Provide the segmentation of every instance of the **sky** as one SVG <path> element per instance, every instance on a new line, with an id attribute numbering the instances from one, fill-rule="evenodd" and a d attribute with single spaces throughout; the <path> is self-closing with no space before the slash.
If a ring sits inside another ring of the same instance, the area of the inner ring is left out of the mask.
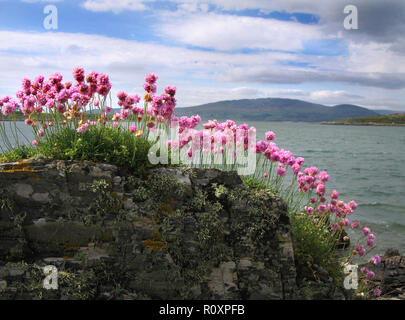
<path id="1" fill-rule="evenodd" d="M 374 109 L 405 110 L 405 1 L 394 0 L 211 0 L 23 0 L 0 0 L 0 95 L 14 95 L 24 77 L 33 78 L 40 74 L 47 76 L 59 71 L 66 80 L 72 80 L 72 69 L 80 65 L 88 72 L 95 70 L 108 74 L 113 85 L 113 95 L 120 90 L 141 94 L 145 75 L 151 72 L 158 75 L 158 93 L 168 85 L 176 85 L 178 108 L 225 100 L 276 97 L 298 99 L 327 105 L 354 104 Z M 355 5 L 358 15 L 358 28 L 349 30 L 344 27 L 344 21 L 348 14 L 343 11 L 347 5 Z M 57 11 L 57 29 L 49 29 L 44 22 L 51 13 L 45 9 L 51 4 Z"/>

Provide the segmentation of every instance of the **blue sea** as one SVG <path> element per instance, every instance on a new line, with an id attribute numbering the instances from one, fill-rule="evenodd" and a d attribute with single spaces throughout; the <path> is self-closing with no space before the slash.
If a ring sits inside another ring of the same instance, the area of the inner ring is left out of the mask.
<path id="1" fill-rule="evenodd" d="M 264 139 L 264 133 L 270 130 L 275 132 L 277 145 L 281 148 L 290 150 L 296 157 L 300 156 L 306 159 L 305 166 L 316 166 L 321 170 L 327 170 L 331 178 L 327 186 L 329 191 L 337 189 L 342 200 L 347 201 L 354 199 L 360 205 L 350 219 L 359 221 L 372 229 L 376 236 L 376 253 L 382 253 L 388 248 L 395 247 L 405 254 L 405 127 L 342 126 L 338 126 L 304 123 L 282 122 L 249 122 L 249 125 L 255 126 L 257 130 L 257 140 Z M 32 140 L 30 129 L 22 121 L 17 124 L 28 139 Z"/>

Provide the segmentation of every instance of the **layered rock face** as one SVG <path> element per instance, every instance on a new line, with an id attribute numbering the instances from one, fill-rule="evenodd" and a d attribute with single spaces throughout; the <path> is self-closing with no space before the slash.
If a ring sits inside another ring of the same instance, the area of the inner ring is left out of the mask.
<path id="1" fill-rule="evenodd" d="M 384 255 L 380 264 L 370 267 L 366 267 L 375 273 L 375 279 L 366 281 L 366 286 L 370 289 L 379 288 L 382 292 L 381 299 L 405 300 L 405 255 L 401 255 L 397 249 L 388 249 Z"/>
<path id="2" fill-rule="evenodd" d="M 55 161 L 40 159 L 0 165 L 0 297 L 4 299 L 288 299 L 296 297 L 296 273 L 290 226 L 286 206 L 283 201 L 266 190 L 253 189 L 246 186 L 235 172 L 224 172 L 213 169 L 156 168 L 147 172 L 143 177 L 133 176 L 114 166 L 98 163 L 70 161 Z M 53 264 L 58 270 L 57 289 L 44 289 L 45 274 L 42 267 Z"/>

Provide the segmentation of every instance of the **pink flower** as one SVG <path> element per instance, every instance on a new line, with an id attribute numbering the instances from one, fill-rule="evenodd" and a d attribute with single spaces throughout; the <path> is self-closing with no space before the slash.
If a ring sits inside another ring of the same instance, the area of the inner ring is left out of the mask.
<path id="1" fill-rule="evenodd" d="M 296 158 L 296 163 L 301 166 L 304 164 L 305 160 L 305 159 L 301 157 L 297 157 L 299 158 Z"/>
<path id="2" fill-rule="evenodd" d="M 149 84 L 153 84 L 157 81 L 158 77 L 154 74 L 152 73 L 150 73 L 146 76 L 145 81 Z"/>
<path id="3" fill-rule="evenodd" d="M 39 145 L 37 140 L 33 140 L 32 143 L 35 147 L 39 147 L 37 146 Z"/>
<path id="4" fill-rule="evenodd" d="M 265 138 L 267 141 L 271 141 L 275 140 L 275 133 L 271 131 L 269 131 L 265 133 Z"/>
<path id="5" fill-rule="evenodd" d="M 356 229 L 360 227 L 360 223 L 358 222 L 352 222 L 351 227 L 354 229 Z"/>
<path id="6" fill-rule="evenodd" d="M 176 87 L 174 86 L 169 86 L 165 88 L 165 91 L 168 95 L 173 96 L 175 95 L 176 91 Z"/>
<path id="7" fill-rule="evenodd" d="M 85 123 L 81 125 L 77 128 L 77 132 L 82 133 L 86 132 L 88 127 L 88 123 Z"/>
<path id="8" fill-rule="evenodd" d="M 282 177 L 286 175 L 286 169 L 281 165 L 283 164 L 279 163 L 277 171 L 277 175 L 281 176 Z"/>
<path id="9" fill-rule="evenodd" d="M 321 181 L 325 183 L 325 182 L 329 181 L 330 178 L 326 171 L 322 171 L 321 173 L 320 171 L 319 177 L 318 177 Z"/>
<path id="10" fill-rule="evenodd" d="M 351 200 L 348 204 L 353 211 L 357 209 L 357 203 L 353 200 Z"/>
<path id="11" fill-rule="evenodd" d="M 291 169 L 294 174 L 295 175 L 296 175 L 300 172 L 301 168 L 301 166 L 297 163 L 296 163 L 292 165 L 291 168 Z"/>
<path id="12" fill-rule="evenodd" d="M 374 245 L 374 240 L 372 239 L 367 239 L 367 244 L 369 247 L 373 247 Z"/>
<path id="13" fill-rule="evenodd" d="M 337 200 L 339 196 L 339 192 L 335 190 L 334 189 L 331 193 L 331 199 L 333 199 Z"/>
<path id="14" fill-rule="evenodd" d="M 382 292 L 380 289 L 374 289 L 373 292 L 374 295 L 378 297 L 379 296 L 381 296 Z"/>
<path id="15" fill-rule="evenodd" d="M 117 94 L 118 99 L 121 101 L 125 101 L 125 100 L 127 97 L 128 96 L 126 92 L 122 91 L 119 91 Z"/>
<path id="16" fill-rule="evenodd" d="M 362 232 L 366 237 L 371 231 L 369 228 L 365 227 L 362 229 Z"/>
<path id="17" fill-rule="evenodd" d="M 318 207 L 318 211 L 321 212 L 325 212 L 327 207 L 324 205 L 319 205 Z"/>
<path id="18" fill-rule="evenodd" d="M 371 233 L 369 234 L 368 235 L 368 239 L 374 240 L 375 239 L 375 235 Z"/>
<path id="19" fill-rule="evenodd" d="M 376 265 L 380 263 L 381 261 L 381 257 L 378 255 L 374 255 L 370 260 L 369 262 Z"/>
<path id="20" fill-rule="evenodd" d="M 375 277 L 375 273 L 373 271 L 369 271 L 364 275 L 369 279 L 373 279 Z"/>
<path id="21" fill-rule="evenodd" d="M 312 214 L 314 212 L 314 208 L 312 207 L 307 207 L 306 211 L 307 211 L 308 214 Z"/>
<path id="22" fill-rule="evenodd" d="M 318 184 L 317 188 L 316 189 L 316 193 L 321 196 L 325 194 L 326 188 L 324 184 Z"/>
<path id="23" fill-rule="evenodd" d="M 317 175 L 318 169 L 319 168 L 313 167 L 309 167 L 311 168 L 306 168 L 304 171 L 305 174 L 309 176 L 315 177 L 316 173 Z"/>
<path id="24" fill-rule="evenodd" d="M 129 130 L 131 133 L 135 133 L 137 129 L 137 126 L 135 125 L 131 125 L 130 127 L 129 125 Z"/>
<path id="25" fill-rule="evenodd" d="M 79 83 L 83 82 L 85 78 L 85 74 L 84 69 L 80 67 L 76 67 L 73 71 L 73 76 L 75 80 Z"/>
<path id="26" fill-rule="evenodd" d="M 363 245 L 356 245 L 354 249 L 360 257 L 361 256 L 362 256 L 366 254 L 366 250 Z M 365 270 L 367 270 L 366 268 Z"/>

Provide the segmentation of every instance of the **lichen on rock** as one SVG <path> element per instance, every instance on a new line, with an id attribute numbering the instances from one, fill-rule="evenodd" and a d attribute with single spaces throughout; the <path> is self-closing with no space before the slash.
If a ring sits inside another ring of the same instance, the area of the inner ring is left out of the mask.
<path id="1" fill-rule="evenodd" d="M 244 184 L 236 172 L 227 172 L 214 169 L 189 169 L 165 167 L 150 170 L 142 177 L 124 174 L 115 166 L 85 161 L 56 161 L 41 159 L 27 162 L 32 171 L 9 172 L 10 164 L 0 164 L 0 182 L 4 191 L 0 199 L 0 278 L 1 284 L 0 297 L 8 299 L 287 299 L 296 298 L 296 274 L 290 224 L 285 203 L 269 191 L 251 188 Z M 59 290 L 46 291 L 41 284 L 45 276 L 40 268 L 48 264 L 56 265 L 60 274 Z M 9 273 L 14 264 L 23 264 L 23 275 L 10 277 Z M 73 290 L 80 285 L 81 291 Z M 32 173 L 38 178 L 32 179 Z"/>

